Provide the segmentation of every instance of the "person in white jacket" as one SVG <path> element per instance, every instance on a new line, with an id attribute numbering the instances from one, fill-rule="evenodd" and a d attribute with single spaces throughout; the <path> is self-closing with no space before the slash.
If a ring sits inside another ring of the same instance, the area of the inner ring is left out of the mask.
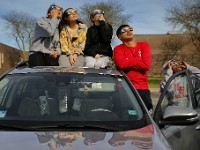
<path id="1" fill-rule="evenodd" d="M 188 82 L 186 75 L 179 75 L 173 79 L 170 84 L 167 90 L 167 97 L 169 101 L 169 105 L 174 105 L 188 107 L 192 107 L 191 97 L 190 96 L 191 90 L 189 89 Z M 188 70 L 190 74 L 190 78 L 193 78 L 192 82 L 194 90 L 197 91 L 195 90 L 200 88 L 196 87 L 198 85 L 194 82 L 200 82 L 200 70 L 196 67 L 188 65 L 186 62 L 182 61 L 180 61 L 170 60 L 163 65 L 163 73 L 165 77 L 165 79 L 161 81 L 160 86 L 160 92 L 162 92 L 167 82 L 172 75 L 177 72 L 185 69 L 189 69 Z"/>

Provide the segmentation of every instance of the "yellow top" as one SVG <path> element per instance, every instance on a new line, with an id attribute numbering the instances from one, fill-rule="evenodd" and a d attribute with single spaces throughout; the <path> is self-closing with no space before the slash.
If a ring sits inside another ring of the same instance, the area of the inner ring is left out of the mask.
<path id="1" fill-rule="evenodd" d="M 72 42 L 72 38 L 74 38 L 70 36 L 71 34 L 69 33 L 73 31 L 68 27 L 70 26 L 66 26 L 65 29 L 64 27 L 60 34 L 60 38 L 61 48 L 62 52 L 64 52 L 68 55 L 73 54 L 75 53 L 79 55 L 84 53 L 83 52 L 83 51 L 85 47 L 86 39 L 87 28 L 85 24 L 79 23 L 78 26 L 79 24 L 78 32 L 78 36 L 76 40 Z"/>

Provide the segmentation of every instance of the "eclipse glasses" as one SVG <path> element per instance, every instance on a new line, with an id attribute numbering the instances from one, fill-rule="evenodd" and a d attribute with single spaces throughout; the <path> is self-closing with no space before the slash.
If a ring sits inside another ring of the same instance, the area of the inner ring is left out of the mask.
<path id="1" fill-rule="evenodd" d="M 98 10 L 94 12 L 91 14 L 91 17 L 93 17 L 98 14 L 103 14 L 104 16 L 105 12 L 101 10 Z"/>
<path id="2" fill-rule="evenodd" d="M 131 31 L 132 33 L 133 29 L 132 27 L 127 28 L 129 29 L 123 28 L 121 29 L 119 33 L 120 34 L 124 33 L 128 31 Z"/>
<path id="3" fill-rule="evenodd" d="M 50 7 L 50 10 L 60 8 L 62 11 L 63 9 L 63 8 L 54 4 L 53 3 Z"/>
<path id="4" fill-rule="evenodd" d="M 77 14 L 79 12 L 75 11 L 68 11 L 70 12 L 66 11 L 65 13 L 68 17 L 69 16 L 73 14 Z"/>

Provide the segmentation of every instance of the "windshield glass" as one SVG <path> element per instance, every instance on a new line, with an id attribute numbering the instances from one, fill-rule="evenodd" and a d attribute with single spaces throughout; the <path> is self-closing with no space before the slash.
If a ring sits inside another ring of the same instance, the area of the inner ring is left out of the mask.
<path id="1" fill-rule="evenodd" d="M 0 81 L 0 119 L 4 120 L 9 118 L 20 119 L 32 120 L 39 119 L 37 120 L 66 121 L 122 121 L 139 120 L 144 116 L 136 97 L 124 78 L 116 76 L 96 74 L 70 73 L 33 73 L 29 74 L 7 75 L 4 79 Z"/>

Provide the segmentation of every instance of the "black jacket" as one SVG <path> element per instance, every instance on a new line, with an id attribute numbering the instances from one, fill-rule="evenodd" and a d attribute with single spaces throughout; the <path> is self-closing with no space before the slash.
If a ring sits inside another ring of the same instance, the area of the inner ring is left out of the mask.
<path id="1" fill-rule="evenodd" d="M 103 55 L 112 57 L 113 53 L 111 45 L 110 46 L 113 33 L 113 29 L 111 25 L 107 23 L 103 22 L 105 21 L 100 21 L 100 25 L 98 26 L 96 26 L 94 25 L 89 28 L 88 29 L 87 33 L 86 44 L 84 52 L 85 57 L 86 56 L 91 56 L 95 57 L 96 54 L 103 54 Z"/>

